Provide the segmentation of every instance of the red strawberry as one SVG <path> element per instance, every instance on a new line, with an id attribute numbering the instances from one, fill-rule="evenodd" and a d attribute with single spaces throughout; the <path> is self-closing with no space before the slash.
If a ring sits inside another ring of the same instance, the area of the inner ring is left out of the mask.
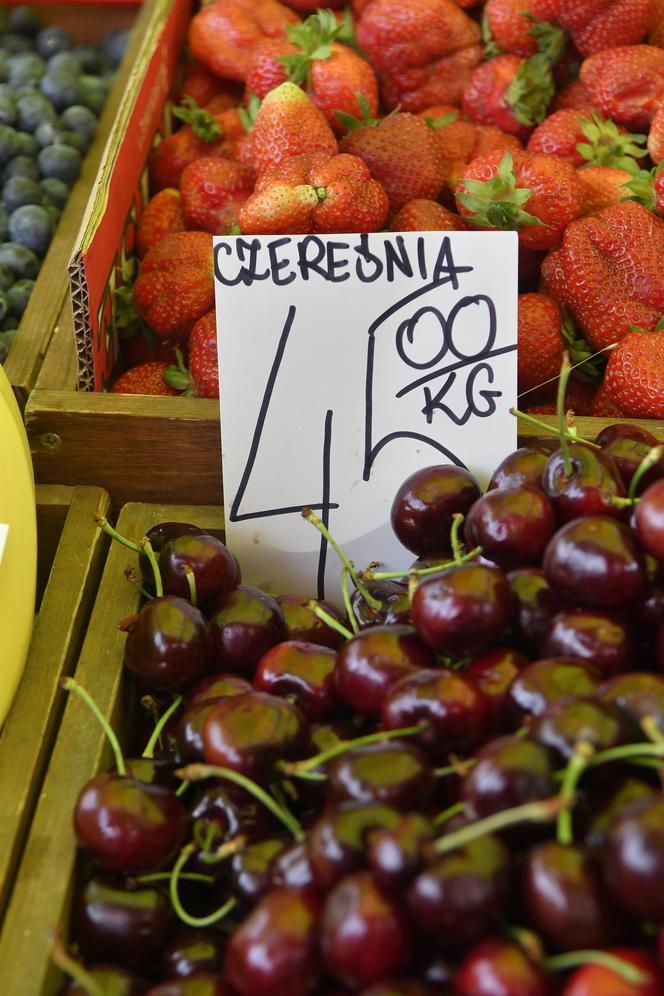
<path id="1" fill-rule="evenodd" d="M 575 415 L 586 417 L 591 414 L 593 402 L 596 394 L 596 388 L 594 384 L 578 379 L 573 374 L 568 383 L 565 399 L 565 409 L 573 411 Z M 534 392 L 532 396 L 538 399 L 536 403 L 523 409 L 530 414 L 556 415 L 557 411 L 557 404 L 558 378 L 540 392 Z"/>
<path id="2" fill-rule="evenodd" d="M 425 199 L 414 199 L 403 206 L 392 219 L 391 230 L 395 232 L 404 231 L 468 231 L 471 227 L 465 219 L 434 201 Z"/>
<path id="3" fill-rule="evenodd" d="M 230 157 L 238 141 L 245 133 L 238 110 L 234 108 L 212 115 L 200 108 L 196 107 L 189 101 L 187 106 L 173 110 L 176 116 L 187 122 L 181 129 L 165 139 L 153 149 L 149 159 L 150 187 L 153 193 L 168 187 L 178 188 L 183 169 L 201 156 Z"/>
<path id="4" fill-rule="evenodd" d="M 529 9 L 537 19 L 555 22 L 569 31 L 575 46 L 582 55 L 587 56 L 619 44 L 628 45 L 637 43 L 644 39 L 654 22 L 655 12 L 653 0 L 585 0 L 581 3 L 577 0 L 530 0 Z"/>
<path id="5" fill-rule="evenodd" d="M 559 307 L 551 298 L 539 293 L 519 294 L 518 313 L 518 384 L 519 392 L 529 391 L 558 377 L 562 359 L 564 344 L 562 333 L 563 320 Z"/>
<path id="6" fill-rule="evenodd" d="M 633 45 L 607 49 L 587 59 L 582 64 L 580 78 L 589 93 L 594 104 L 607 116 L 631 129 L 646 130 L 664 100 L 664 51 L 649 45 Z"/>
<path id="7" fill-rule="evenodd" d="M 357 28 L 358 43 L 378 74 L 384 102 L 389 109 L 399 108 L 415 112 L 436 103 L 459 104 L 468 75 L 482 59 L 481 34 L 479 25 L 464 13 L 453 0 L 410 0 L 405 4 L 400 0 L 374 0 L 363 9 Z"/>
<path id="8" fill-rule="evenodd" d="M 219 77 L 244 82 L 247 74 L 254 49 L 266 39 L 284 36 L 286 26 L 298 23 L 297 15 L 291 10 L 275 0 L 218 0 L 203 6 L 190 22 L 188 39 L 191 52 L 196 58 Z"/>
<path id="9" fill-rule="evenodd" d="M 148 201 L 138 222 L 136 238 L 136 251 L 141 258 L 166 235 L 175 232 L 183 231 L 185 227 L 181 204 L 179 191 L 166 187 Z"/>
<path id="10" fill-rule="evenodd" d="M 218 94 L 223 91 L 224 83 L 206 67 L 193 60 L 186 68 L 178 97 L 179 103 L 188 98 L 194 101 L 197 106 L 203 107 Z"/>
<path id="11" fill-rule="evenodd" d="M 297 54 L 298 49 L 286 36 L 273 39 L 267 39 L 254 49 L 246 76 L 246 92 L 254 94 L 262 99 L 272 90 L 289 79 L 286 68 L 282 61 L 284 56 Z"/>
<path id="12" fill-rule="evenodd" d="M 256 184 L 256 189 L 239 214 L 239 223 L 243 234 L 363 232 L 377 231 L 385 221 L 388 209 L 388 200 L 383 188 L 372 177 L 364 162 L 357 157 L 343 154 L 330 157 L 324 153 L 313 153 L 291 158 L 263 175 Z"/>
<path id="13" fill-rule="evenodd" d="M 211 311 L 197 322 L 192 330 L 189 342 L 189 370 L 195 396 L 210 398 L 219 398 L 219 380 L 216 317 L 215 311 Z"/>
<path id="14" fill-rule="evenodd" d="M 522 246 L 529 249 L 541 250 L 558 244 L 568 224 L 581 213 L 583 201 L 583 192 L 575 171 L 568 163 L 551 156 L 530 155 L 524 152 L 507 153 L 495 152 L 471 162 L 458 184 L 456 198 L 460 213 L 475 224 L 483 227 L 520 231 L 519 239 Z"/>
<path id="15" fill-rule="evenodd" d="M 147 329 L 142 322 L 142 327 L 133 334 L 125 335 L 125 329 L 120 333 L 121 353 L 122 363 L 125 368 L 130 368 L 152 360 L 170 363 L 175 362 L 177 349 L 182 352 L 186 350 L 186 343 L 177 339 L 160 339 Z"/>
<path id="16" fill-rule="evenodd" d="M 529 152 L 556 156 L 563 158 L 573 166 L 582 166 L 588 164 L 595 166 L 610 166 L 636 170 L 636 159 L 644 157 L 646 153 L 643 147 L 645 136 L 627 133 L 613 122 L 602 118 L 590 111 L 579 111 L 567 109 L 552 113 L 535 131 L 530 138 L 527 147 Z"/>
<path id="17" fill-rule="evenodd" d="M 551 107 L 553 112 L 569 108 L 585 111 L 592 110 L 600 110 L 595 108 L 588 89 L 577 79 L 565 86 L 557 95 Z"/>
<path id="18" fill-rule="evenodd" d="M 525 60 L 513 55 L 501 55 L 477 67 L 470 76 L 463 94 L 463 111 L 475 123 L 493 125 L 526 141 L 533 127 L 544 120 L 549 105 L 554 95 L 554 82 L 549 63 L 544 55 L 538 54 Z"/>
<path id="19" fill-rule="evenodd" d="M 385 118 L 379 122 L 360 123 L 343 138 L 340 144 L 341 150 L 360 157 L 367 164 L 373 177 L 381 183 L 388 196 L 392 213 L 398 210 L 407 202 L 418 198 L 437 199 L 443 185 L 445 166 L 435 133 L 424 121 L 412 114 L 396 113 Z"/>
<path id="20" fill-rule="evenodd" d="M 253 159 L 256 172 L 259 176 L 269 168 L 292 156 L 319 151 L 332 155 L 338 152 L 337 140 L 322 114 L 300 88 L 287 81 L 268 94 L 262 103 L 253 128 Z"/>
<path id="21" fill-rule="evenodd" d="M 664 217 L 664 164 L 661 163 L 650 171 L 642 170 L 630 177 L 628 185 L 627 199 L 633 200 L 641 204 L 651 211 Z"/>
<path id="22" fill-rule="evenodd" d="M 532 11 L 533 4 L 528 5 L 528 0 L 487 0 L 484 9 L 484 29 L 491 39 L 490 45 L 495 46 L 499 52 L 505 52 L 525 57 L 533 55 L 540 51 L 545 53 L 552 63 L 563 53 L 566 43 L 564 30 L 552 23 L 539 20 Z"/>
<path id="23" fill-rule="evenodd" d="M 131 368 L 123 373 L 110 388 L 111 393 L 119 393 L 137 395 L 148 395 L 175 396 L 182 393 L 169 385 L 164 378 L 169 366 L 168 362 L 150 361 Z"/>
<path id="24" fill-rule="evenodd" d="M 656 113 L 652 121 L 648 137 L 647 144 L 648 152 L 652 161 L 656 164 L 660 164 L 664 159 L 664 103 Z"/>
<path id="25" fill-rule="evenodd" d="M 596 214 L 612 205 L 618 204 L 630 197 L 630 192 L 629 184 L 634 178 L 632 173 L 623 169 L 605 166 L 588 166 L 577 170 L 577 176 L 583 187 L 584 197 L 582 215 Z"/>
<path id="26" fill-rule="evenodd" d="M 140 274 L 134 285 L 134 298 L 139 311 L 149 328 L 157 335 L 163 338 L 174 338 L 187 334 L 198 319 L 214 307 L 214 294 L 212 242 L 209 233 L 192 231 L 167 235 L 146 255 L 142 263 Z"/>
<path id="27" fill-rule="evenodd" d="M 453 191 L 464 170 L 472 160 L 496 150 L 507 151 L 522 150 L 523 146 L 517 137 L 492 126 L 478 125 L 462 119 L 457 110 L 448 105 L 436 105 L 420 112 L 418 116 L 424 119 L 434 131 L 438 139 L 440 150 L 445 162 L 445 184 Z"/>
<path id="28" fill-rule="evenodd" d="M 288 6 L 301 13 L 309 13 L 317 11 L 319 4 L 318 0 L 283 0 Z M 326 0 L 326 7 L 334 9 L 343 9 L 346 0 Z"/>
<path id="29" fill-rule="evenodd" d="M 591 413 L 592 417 L 611 419 L 619 419 L 625 415 L 622 411 L 610 398 L 607 392 L 604 384 L 601 384 L 595 394 L 592 404 Z"/>
<path id="30" fill-rule="evenodd" d="M 664 331 L 656 332 L 635 331 L 626 335 L 610 356 L 605 375 L 605 386 L 607 395 L 627 417 L 664 419 Z"/>
<path id="31" fill-rule="evenodd" d="M 238 163 L 223 159 L 201 158 L 187 166 L 182 175 L 180 188 L 183 214 L 187 227 L 220 235 L 229 233 L 243 204 L 252 193 L 254 182 L 252 172 Z"/>

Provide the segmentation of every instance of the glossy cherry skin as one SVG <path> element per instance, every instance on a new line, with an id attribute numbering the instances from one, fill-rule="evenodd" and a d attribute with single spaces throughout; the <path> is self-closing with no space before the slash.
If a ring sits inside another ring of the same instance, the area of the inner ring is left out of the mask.
<path id="1" fill-rule="evenodd" d="M 598 435 L 595 441 L 618 468 L 624 484 L 628 487 L 636 471 L 643 460 L 658 442 L 654 435 L 639 426 L 628 423 L 618 423 L 605 427 Z M 650 484 L 664 475 L 664 460 L 661 460 L 645 473 L 639 484 L 638 492 L 640 493 Z"/>
<path id="2" fill-rule="evenodd" d="M 338 693 L 343 702 L 355 711 L 370 717 L 379 716 L 384 700 L 394 684 L 406 675 L 411 674 L 419 669 L 436 667 L 436 657 L 422 642 L 411 626 L 377 626 L 366 629 L 348 641 L 338 653 L 335 680 Z"/>
<path id="3" fill-rule="evenodd" d="M 286 700 L 259 692 L 253 692 L 223 700 L 217 704 L 205 723 L 203 734 L 205 759 L 209 764 L 225 766 L 257 781 L 267 776 L 279 759 L 291 757 L 302 749 L 306 743 L 308 731 L 306 721 L 298 709 Z"/>
<path id="4" fill-rule="evenodd" d="M 252 690 L 252 684 L 241 676 L 233 674 L 216 673 L 205 676 L 188 691 L 184 703 L 186 711 L 192 708 L 201 702 L 243 694 Z"/>
<path id="5" fill-rule="evenodd" d="M 203 762 L 205 758 L 204 745 L 204 729 L 206 721 L 219 702 L 224 701 L 223 697 L 200 700 L 185 711 L 178 725 L 177 734 L 178 751 L 183 763 Z"/>
<path id="6" fill-rule="evenodd" d="M 596 849 L 604 848 L 611 826 L 620 814 L 635 801 L 653 796 L 656 791 L 655 787 L 647 782 L 634 777 L 625 777 L 607 798 L 604 792 L 592 814 L 592 817 L 585 828 L 583 840 L 588 847 Z"/>
<path id="7" fill-rule="evenodd" d="M 400 977 L 392 977 L 364 988 L 360 996 L 438 996 L 441 990 L 432 988 L 425 983 L 416 979 Z"/>
<path id="8" fill-rule="evenodd" d="M 511 572 L 507 575 L 516 605 L 513 623 L 515 635 L 527 650 L 538 651 L 542 637 L 549 625 L 552 618 L 562 607 L 560 598 L 551 587 L 540 569 L 532 568 L 522 568 Z"/>
<path id="9" fill-rule="evenodd" d="M 482 546 L 483 556 L 507 570 L 513 568 L 539 564 L 545 549 L 556 528 L 556 520 L 552 504 L 540 489 L 527 484 L 522 484 L 490 491 L 476 501 L 469 511 L 464 525 L 466 542 L 470 548 Z"/>
<path id="10" fill-rule="evenodd" d="M 347 800 L 362 802 L 380 802 L 398 809 L 426 808 L 434 795 L 435 779 L 432 766 L 422 751 L 416 745 L 406 742 L 388 741 L 359 747 L 335 759 L 328 767 L 327 799 L 334 804 Z"/>
<path id="11" fill-rule="evenodd" d="M 482 941 L 470 950 L 460 966 L 455 979 L 455 992 L 462 996 L 551 996 L 552 991 L 544 974 L 528 956 L 522 947 L 514 941 L 502 938 L 489 938 Z"/>
<path id="12" fill-rule="evenodd" d="M 176 921 L 168 896 L 158 889 L 147 887 L 131 890 L 116 887 L 98 878 L 91 878 L 76 895 L 73 911 L 73 930 L 75 938 L 87 960 L 112 963 L 138 970 L 150 968 L 159 957 L 174 929 Z"/>
<path id="13" fill-rule="evenodd" d="M 608 613 L 589 609 L 570 609 L 555 615 L 542 641 L 541 652 L 545 657 L 574 657 L 590 661 L 607 677 L 632 669 L 635 659 L 635 646 L 627 627 Z"/>
<path id="14" fill-rule="evenodd" d="M 642 920 L 661 921 L 664 917 L 664 798 L 661 794 L 635 801 L 619 814 L 611 827 L 603 854 L 605 879 L 613 895 L 629 914 Z"/>
<path id="15" fill-rule="evenodd" d="M 543 568 L 546 579 L 563 600 L 575 605 L 610 609 L 624 604 L 637 596 L 644 586 L 646 580 L 644 558 L 633 535 L 625 525 L 605 516 L 588 516 L 566 523 L 555 535 L 548 545 L 543 562 Z"/>
<path id="16" fill-rule="evenodd" d="M 600 671 L 588 662 L 579 659 L 558 657 L 543 659 L 530 664 L 516 676 L 506 695 L 506 714 L 511 718 L 513 725 L 517 727 L 540 715 L 553 703 L 571 696 L 580 696 L 591 695 L 600 685 L 603 677 Z"/>
<path id="17" fill-rule="evenodd" d="M 204 839 L 211 828 L 214 828 L 214 842 L 220 844 L 242 834 L 250 835 L 267 834 L 272 826 L 273 816 L 252 795 L 238 787 L 227 783 L 221 786 L 207 788 L 191 809 L 191 816 L 193 823 L 199 823 L 199 839 Z"/>
<path id="18" fill-rule="evenodd" d="M 205 531 L 193 524 L 181 522 L 167 521 L 153 526 L 146 535 L 158 560 L 162 550 L 166 543 L 181 536 L 201 536 Z M 139 559 L 143 580 L 152 592 L 154 586 L 154 574 L 149 559 L 142 551 L 139 555 Z"/>
<path id="19" fill-rule="evenodd" d="M 427 751 L 438 757 L 443 756 L 452 751 L 464 750 L 478 742 L 485 728 L 487 707 L 481 692 L 471 679 L 455 671 L 444 669 L 425 669 L 404 678 L 395 685 L 386 698 L 382 710 L 382 724 L 385 729 L 397 729 L 423 723 L 424 729 L 412 738 Z"/>
<path id="20" fill-rule="evenodd" d="M 400 581 L 389 580 L 368 582 L 366 586 L 369 593 L 381 603 L 380 608 L 372 608 L 358 589 L 351 593 L 351 605 L 353 613 L 360 629 L 371 627 L 397 624 L 402 625 L 410 625 L 410 601 L 408 595 L 407 585 Z"/>
<path id="21" fill-rule="evenodd" d="M 484 818 L 500 811 L 553 796 L 556 792 L 553 767 L 547 749 L 535 742 L 525 738 L 507 736 L 491 740 L 474 755 L 475 763 L 462 780 L 461 797 L 465 804 L 465 815 L 472 820 Z"/>
<path id="22" fill-rule="evenodd" d="M 377 803 L 361 803 L 349 802 L 330 809 L 317 819 L 307 836 L 305 844 L 315 883 L 319 890 L 328 890 L 347 874 L 366 865 L 366 841 L 370 832 L 377 829 L 393 829 L 400 823 L 401 815 L 396 809 Z"/>
<path id="23" fill-rule="evenodd" d="M 635 518 L 636 529 L 640 542 L 649 553 L 660 560 L 664 560 L 664 480 L 659 480 L 648 487 L 641 497 L 641 501 L 636 509 Z"/>
<path id="24" fill-rule="evenodd" d="M 309 888 L 315 885 L 313 873 L 305 844 L 301 842 L 296 842 L 287 846 L 276 855 L 271 862 L 268 870 L 270 886 L 286 886 L 296 888 Z"/>
<path id="25" fill-rule="evenodd" d="M 634 603 L 629 608 L 629 621 L 635 632 L 642 635 L 642 638 L 651 639 L 657 635 L 664 622 L 664 586 L 661 582 L 649 581 Z"/>
<path id="26" fill-rule="evenodd" d="M 344 643 L 344 637 L 317 617 L 309 606 L 311 600 L 303 596 L 291 594 L 277 596 L 276 600 L 280 607 L 284 617 L 285 639 L 305 642 L 337 649 Z M 343 622 L 343 617 L 331 603 L 323 600 L 313 601 L 339 622 Z"/>
<path id="27" fill-rule="evenodd" d="M 145 982 L 134 973 L 129 970 L 112 965 L 100 965 L 87 966 L 88 974 L 106 996 L 140 996 L 145 993 Z M 61 992 L 59 996 L 88 996 L 89 990 L 82 987 L 80 983 L 71 980 Z"/>
<path id="28" fill-rule="evenodd" d="M 588 744 L 597 752 L 613 748 L 625 742 L 628 735 L 626 724 L 616 706 L 588 697 L 563 698 L 548 706 L 544 712 L 534 719 L 529 728 L 529 737 L 555 753 L 562 763 L 566 763 L 574 755 L 576 745 L 580 743 Z"/>
<path id="29" fill-rule="evenodd" d="M 495 470 L 489 483 L 488 490 L 517 487 L 526 485 L 540 488 L 543 471 L 551 452 L 534 447 L 522 447 L 508 455 Z"/>
<path id="30" fill-rule="evenodd" d="M 170 540 L 163 546 L 159 561 L 159 566 L 165 593 L 185 598 L 189 597 L 190 591 L 184 567 L 188 566 L 193 571 L 198 601 L 204 605 L 209 604 L 213 598 L 224 596 L 235 583 L 236 571 L 236 559 L 221 541 L 208 534 L 202 534 L 197 536 L 186 535 Z"/>
<path id="31" fill-rule="evenodd" d="M 629 722 L 632 735 L 637 741 L 645 738 L 640 724 L 644 719 L 652 717 L 664 735 L 664 676 L 647 672 L 632 672 L 624 675 L 619 675 L 607 681 L 597 690 L 596 697 L 601 701 L 615 704 Z"/>
<path id="32" fill-rule="evenodd" d="M 475 653 L 500 635 L 510 621 L 514 607 L 510 586 L 504 574 L 498 568 L 472 563 L 468 563 L 450 568 L 422 581 L 415 592 L 412 602 L 412 615 L 414 626 L 424 642 L 437 653 L 461 656 Z"/>
<path id="33" fill-rule="evenodd" d="M 267 891 L 271 884 L 270 871 L 273 860 L 284 851 L 288 843 L 284 838 L 274 836 L 250 841 L 232 857 L 230 868 L 230 879 L 234 895 L 252 905 Z"/>
<path id="34" fill-rule="evenodd" d="M 347 876 L 333 888 L 326 899 L 321 924 L 321 948 L 326 968 L 335 979 L 356 989 L 378 981 L 404 968 L 410 958 L 412 943 L 411 932 L 406 911 L 394 895 L 378 885 L 369 872 L 361 871 Z"/>
<path id="35" fill-rule="evenodd" d="M 178 788 L 181 782 L 174 774 L 176 761 L 170 756 L 152 758 L 139 757 L 133 758 L 125 758 L 125 766 L 127 774 L 137 781 L 149 784 L 157 784 L 173 790 Z"/>
<path id="36" fill-rule="evenodd" d="M 254 686 L 257 690 L 288 698 L 299 707 L 308 720 L 316 722 L 332 715 L 338 703 L 338 699 L 334 677 L 337 655 L 332 648 L 299 641 L 290 640 L 278 644 L 272 648 L 261 658 L 254 677 Z"/>
<path id="37" fill-rule="evenodd" d="M 425 848 L 435 835 L 435 828 L 432 822 L 419 812 L 405 813 L 394 829 L 379 829 L 371 831 L 368 838 L 368 860 L 375 879 L 387 888 L 404 889 L 422 868 Z"/>
<path id="38" fill-rule="evenodd" d="M 275 599 L 256 588 L 240 585 L 234 587 L 218 602 L 210 623 L 213 648 L 213 659 L 216 669 L 252 676 L 262 656 L 274 645 L 284 640 L 286 635 L 283 613 Z"/>
<path id="39" fill-rule="evenodd" d="M 180 979 L 164 982 L 148 991 L 145 996 L 236 996 L 235 991 L 227 984 L 222 975 L 216 973 L 201 972 Z"/>
<path id="40" fill-rule="evenodd" d="M 437 859 L 432 856 L 431 863 L 414 880 L 407 894 L 409 908 L 419 929 L 435 939 L 437 944 L 446 950 L 457 950 L 473 942 L 502 921 L 506 914 L 511 880 L 509 853 L 503 843 L 495 836 L 487 835 Z"/>
<path id="41" fill-rule="evenodd" d="M 559 521 L 566 522 L 582 516 L 622 516 L 622 509 L 613 504 L 611 499 L 625 497 L 626 491 L 618 469 L 602 451 L 592 449 L 583 443 L 569 443 L 569 452 L 573 470 L 570 476 L 566 474 L 562 453 L 559 449 L 549 457 L 542 478 L 542 489 L 551 501 Z"/>
<path id="42" fill-rule="evenodd" d="M 162 959 L 162 973 L 167 978 L 185 978 L 201 972 L 215 973 L 221 971 L 225 946 L 223 936 L 211 930 L 189 930 L 174 937 L 164 949 Z"/>
<path id="43" fill-rule="evenodd" d="M 609 952 L 634 965 L 646 975 L 646 981 L 639 983 L 630 983 L 611 969 L 595 964 L 588 964 L 578 969 L 569 977 L 562 991 L 562 996 L 624 996 L 664 996 L 664 988 L 661 977 L 654 962 L 641 952 L 632 948 L 609 948 Z"/>
<path id="44" fill-rule="evenodd" d="M 508 647 L 503 648 L 499 647 L 485 651 L 475 658 L 465 672 L 466 676 L 473 681 L 484 697 L 487 708 L 487 719 L 494 726 L 500 725 L 507 691 L 515 678 L 529 663 L 529 659 L 519 651 Z"/>
<path id="45" fill-rule="evenodd" d="M 198 680 L 209 670 L 212 657 L 212 645 L 207 623 L 201 611 L 183 599 L 171 595 L 154 599 L 143 606 L 127 637 L 124 654 L 124 664 L 141 689 L 158 694 L 184 690 Z"/>
<path id="46" fill-rule="evenodd" d="M 399 541 L 409 550 L 418 555 L 447 548 L 454 514 L 459 513 L 465 515 L 475 500 L 480 497 L 481 492 L 475 478 L 466 470 L 455 466 L 445 465 L 430 467 L 417 471 L 404 482 L 397 492 L 391 508 L 391 519 L 392 527 Z"/>
<path id="47" fill-rule="evenodd" d="M 148 785 L 117 774 L 99 775 L 85 784 L 79 794 L 74 811 L 74 829 L 78 846 L 88 854 L 99 868 L 129 874 L 143 874 L 159 869 L 171 859 L 182 844 L 187 827 L 187 815 L 184 806 L 175 794 L 158 785 Z"/>
<path id="48" fill-rule="evenodd" d="M 308 996 L 314 989 L 322 970 L 318 948 L 318 932 L 321 914 L 321 899 L 312 889 L 274 888 L 262 898 L 234 932 L 228 944 L 225 966 L 229 982 L 244 996 Z"/>

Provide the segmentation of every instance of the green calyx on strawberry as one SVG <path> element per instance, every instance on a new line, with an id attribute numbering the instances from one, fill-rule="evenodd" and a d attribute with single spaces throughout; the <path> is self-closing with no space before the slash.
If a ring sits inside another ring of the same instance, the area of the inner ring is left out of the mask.
<path id="1" fill-rule="evenodd" d="M 543 226 L 543 222 L 523 209 L 533 193 L 529 188 L 518 188 L 511 152 L 506 152 L 500 163 L 496 177 L 485 181 L 467 179 L 462 182 L 466 192 L 456 194 L 458 200 L 469 211 L 471 223 L 484 227 L 509 231 L 517 230 L 527 226 Z"/>
<path id="2" fill-rule="evenodd" d="M 664 184 L 664 162 L 650 170 L 638 170 L 626 186 L 632 194 L 627 199 L 641 204 L 653 213 L 660 209 L 660 199 L 656 185 L 659 179 L 660 184 Z"/>
<path id="3" fill-rule="evenodd" d="M 504 51 L 496 42 L 491 29 L 489 20 L 484 12 L 481 21 L 481 25 L 482 41 L 484 45 L 484 56 L 486 60 L 492 59 L 504 53 Z"/>
<path id="4" fill-rule="evenodd" d="M 174 116 L 190 127 L 196 138 L 205 143 L 211 143 L 222 137 L 222 129 L 212 114 L 200 107 L 192 97 L 185 97 L 181 105 L 173 108 L 172 112 Z"/>
<path id="5" fill-rule="evenodd" d="M 648 136 L 637 134 L 621 133 L 614 121 L 602 118 L 594 112 L 591 120 L 585 120 L 580 128 L 588 141 L 577 144 L 576 149 L 587 161 L 587 165 L 619 168 L 636 174 L 638 170 L 636 160 L 644 157 L 648 154 L 645 145 Z"/>
<path id="6" fill-rule="evenodd" d="M 180 349 L 175 350 L 177 363 L 168 367 L 163 376 L 166 383 L 175 390 L 182 392 L 183 396 L 193 396 L 193 390 L 189 371 L 184 363 L 183 355 Z"/>
<path id="7" fill-rule="evenodd" d="M 135 301 L 132 287 L 126 285 L 118 287 L 114 292 L 113 307 L 113 320 L 116 328 L 123 330 L 124 337 L 130 337 L 143 328 L 143 322 Z"/>
<path id="8" fill-rule="evenodd" d="M 452 111 L 437 118 L 425 117 L 424 120 L 427 125 L 434 130 L 440 130 L 446 126 L 456 121 L 459 115 L 457 111 Z"/>
<path id="9" fill-rule="evenodd" d="M 348 131 L 354 131 L 361 128 L 372 127 L 376 127 L 386 118 L 380 119 L 372 117 L 368 101 L 364 95 L 358 92 L 356 95 L 361 114 L 359 118 L 338 110 L 335 111 L 335 115 Z M 399 111 L 398 107 L 385 117 L 391 117 Z"/>
<path id="10" fill-rule="evenodd" d="M 555 94 L 555 85 L 549 60 L 546 55 L 539 53 L 525 60 L 507 89 L 505 100 L 519 124 L 530 127 L 541 123 L 545 120 L 549 106 Z"/>
<path id="11" fill-rule="evenodd" d="M 256 93 L 249 93 L 247 99 L 246 107 L 238 107 L 238 113 L 242 127 L 247 134 L 252 131 L 262 102 Z"/>
<path id="12" fill-rule="evenodd" d="M 570 315 L 564 310 L 564 320 L 561 330 L 573 368 L 576 377 L 589 383 L 596 383 L 602 380 L 604 369 L 607 361 L 605 355 L 594 352 L 576 327 Z"/>
<path id="13" fill-rule="evenodd" d="M 536 40 L 540 53 L 545 56 L 551 65 L 559 61 L 567 49 L 568 39 L 567 35 L 563 28 L 548 21 L 541 21 L 526 10 L 524 14 L 533 25 L 528 34 Z"/>
<path id="14" fill-rule="evenodd" d="M 339 23 L 331 10 L 319 9 L 302 23 L 286 27 L 289 41 L 300 48 L 300 52 L 280 57 L 279 61 L 285 67 L 290 81 L 299 86 L 308 80 L 313 62 L 317 60 L 328 60 L 332 54 L 332 44 L 342 33 L 343 25 Z"/>

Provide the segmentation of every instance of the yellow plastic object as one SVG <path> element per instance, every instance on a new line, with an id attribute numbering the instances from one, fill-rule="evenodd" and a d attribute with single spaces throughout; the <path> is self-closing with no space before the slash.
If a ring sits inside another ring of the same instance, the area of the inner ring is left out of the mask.
<path id="1" fill-rule="evenodd" d="M 0 365 L 0 525 L 9 526 L 0 558 L 0 726 L 4 722 L 22 674 L 28 652 L 34 618 L 37 564 L 37 536 L 35 490 L 29 447 L 20 413 L 7 377 Z"/>

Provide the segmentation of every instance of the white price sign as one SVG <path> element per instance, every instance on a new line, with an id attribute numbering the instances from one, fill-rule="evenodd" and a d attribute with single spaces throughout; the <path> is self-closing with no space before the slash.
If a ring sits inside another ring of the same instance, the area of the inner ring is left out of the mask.
<path id="1" fill-rule="evenodd" d="M 483 482 L 516 444 L 516 421 L 508 411 L 516 402 L 517 284 L 518 242 L 516 233 L 383 233 L 366 235 L 215 238 L 214 250 L 221 395 L 223 476 L 227 542 L 241 562 L 244 581 L 271 591 L 336 596 L 341 566 L 317 532 L 299 515 L 303 505 L 315 510 L 359 568 L 375 560 L 390 569 L 407 568 L 413 558 L 394 537 L 388 518 L 397 487 L 415 470 L 440 462 L 465 466 Z"/>

